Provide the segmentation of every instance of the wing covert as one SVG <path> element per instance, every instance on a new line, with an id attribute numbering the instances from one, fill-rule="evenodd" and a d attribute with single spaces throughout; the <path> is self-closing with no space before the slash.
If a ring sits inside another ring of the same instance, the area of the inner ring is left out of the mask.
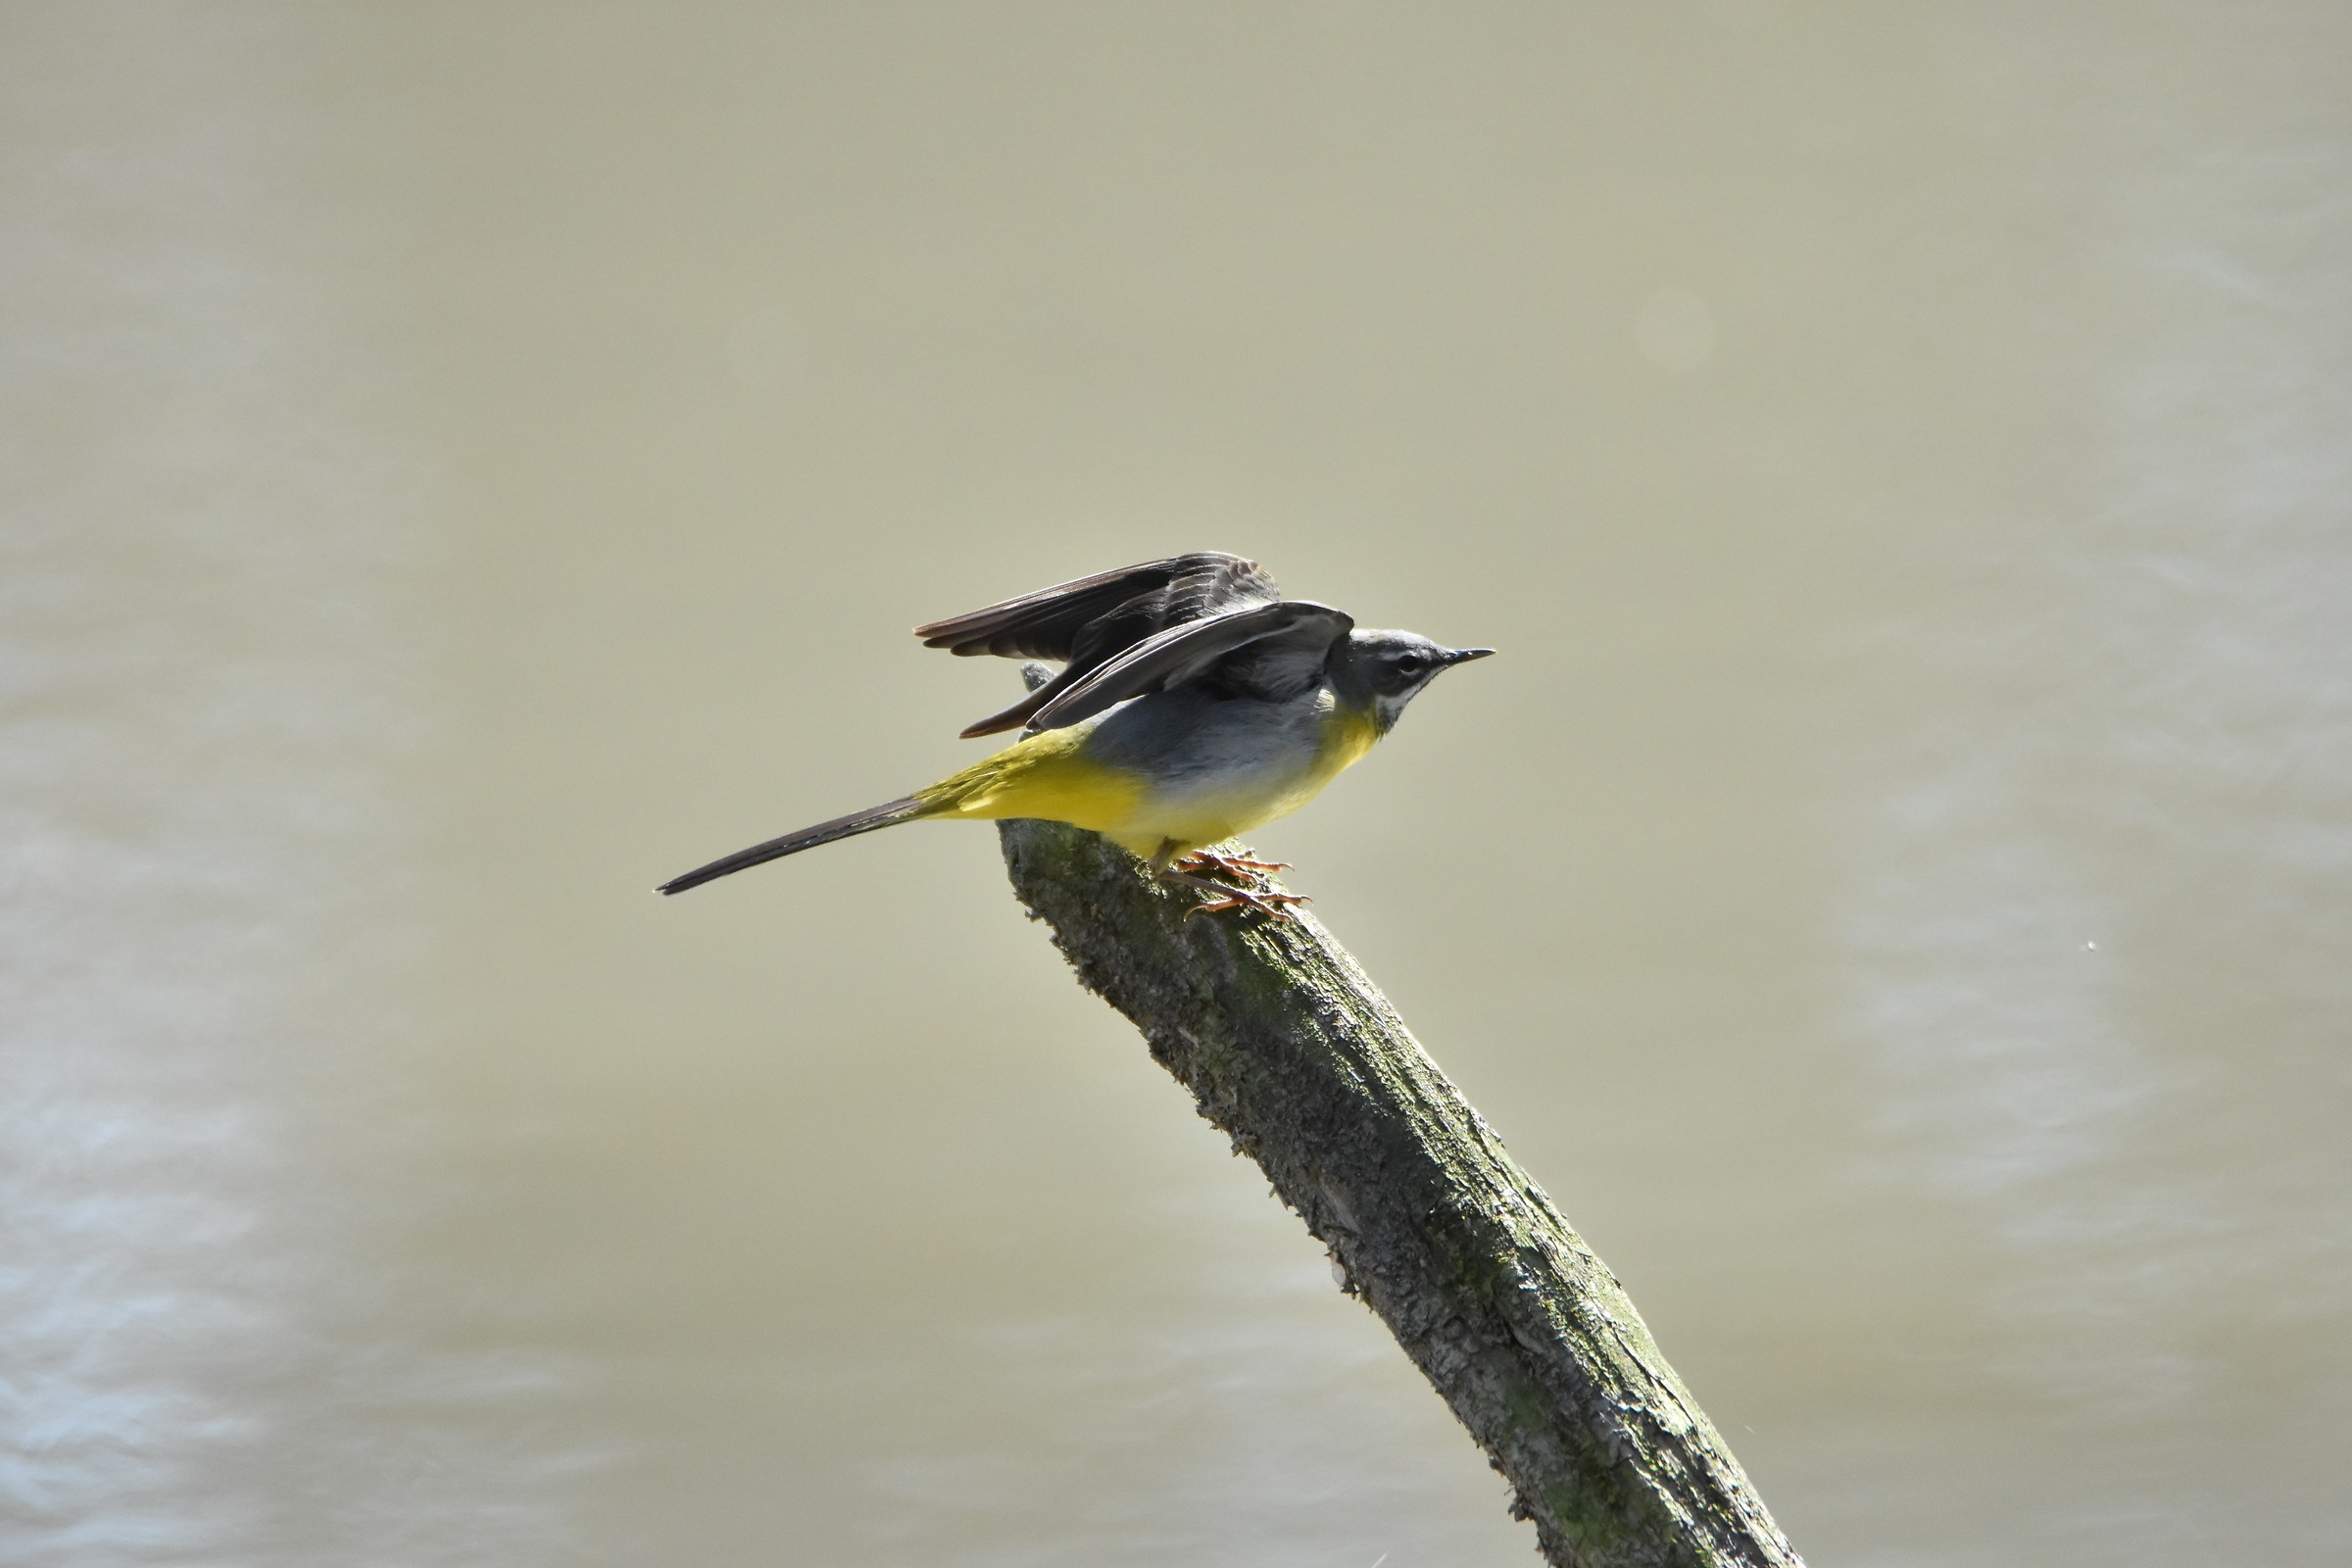
<path id="1" fill-rule="evenodd" d="M 968 738 L 1016 729 L 1093 671 L 1157 634 L 1205 617 L 1278 603 L 1279 591 L 1272 577 L 1253 562 L 1222 552 L 1197 552 L 1096 574 L 914 628 L 928 646 L 965 656 L 990 655 L 1066 660 L 1066 667 L 1051 682 L 1012 707 L 967 726 L 960 734 Z"/>
<path id="2" fill-rule="evenodd" d="M 1206 617 L 1167 629 L 1138 643 L 1092 670 L 1038 706 L 1028 725 L 1037 730 L 1068 727 L 1134 697 L 1210 677 L 1227 680 L 1259 697 L 1292 696 L 1318 680 L 1333 645 L 1352 630 L 1352 617 L 1332 608 L 1306 601 L 1287 601 Z"/>

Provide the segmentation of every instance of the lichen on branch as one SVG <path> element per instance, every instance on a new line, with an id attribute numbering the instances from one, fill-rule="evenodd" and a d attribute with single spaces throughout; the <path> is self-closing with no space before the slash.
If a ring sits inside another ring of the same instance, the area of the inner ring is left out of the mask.
<path id="1" fill-rule="evenodd" d="M 1259 1164 L 1276 1192 L 1328 1249 L 1348 1289 L 1376 1312 L 1515 1490 L 1514 1513 L 1535 1522 L 1541 1552 L 1562 1568 L 1799 1564 L 1729 1449 L 1667 1362 L 1623 1289 L 1442 1072 L 1359 966 L 1311 915 L 1285 921 L 1249 913 L 1188 918 L 1196 894 L 1168 887 L 1107 840 L 1060 823 L 1008 820 L 999 826 L 1013 888 L 1090 987 L 1137 1025 L 1154 1057 L 1192 1093 L 1200 1112 Z"/>

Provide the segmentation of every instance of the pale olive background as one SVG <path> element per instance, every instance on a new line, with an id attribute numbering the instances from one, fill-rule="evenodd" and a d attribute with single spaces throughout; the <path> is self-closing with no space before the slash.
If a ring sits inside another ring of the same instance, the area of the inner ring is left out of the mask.
<path id="1" fill-rule="evenodd" d="M 1296 593 L 1503 656 L 1446 677 L 1376 755 L 1307 811 L 1259 835 L 1627 1286 L 1801 1548 L 1820 1566 L 2337 1564 L 2352 1555 L 2352 12 L 2330 0 L 2248 5 L 44 4 L 0 8 L 0 676 L 8 702 L 0 1217 L 0 1557 L 24 1565 L 1494 1565 L 1533 1560 L 1501 1485 L 1299 1229 L 1017 911 L 984 828 L 909 827 L 660 902 L 650 884 L 738 845 L 906 791 L 978 755 L 953 732 L 1016 690 L 1011 666 L 922 652 L 906 626 L 1061 578 L 1188 547 L 1252 554 Z"/>

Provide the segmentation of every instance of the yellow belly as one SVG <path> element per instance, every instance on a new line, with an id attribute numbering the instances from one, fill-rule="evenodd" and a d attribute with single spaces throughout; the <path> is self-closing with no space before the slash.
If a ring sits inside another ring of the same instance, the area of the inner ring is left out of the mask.
<path id="1" fill-rule="evenodd" d="M 1104 767 L 1082 755 L 1087 731 L 1076 727 L 1032 735 L 919 794 L 919 798 L 936 806 L 938 815 L 971 819 L 1035 818 L 1063 821 L 1119 839 L 1146 792 L 1145 779 Z"/>
<path id="2" fill-rule="evenodd" d="M 1221 842 L 1287 815 L 1312 800 L 1340 773 L 1364 756 L 1379 735 L 1368 716 L 1359 719 L 1334 710 L 1325 717 L 1320 740 L 1307 765 L 1290 773 L 1252 779 L 1248 785 L 1229 791 L 1192 794 L 1176 799 L 1156 794 L 1141 804 L 1129 831 L 1154 845 L 1172 841 L 1181 851 Z"/>
<path id="3" fill-rule="evenodd" d="M 1142 775 L 1107 767 L 1084 754 L 1084 727 L 1033 735 L 920 793 L 936 815 L 971 819 L 1034 818 L 1063 821 L 1102 834 L 1144 858 L 1172 842 L 1180 852 L 1222 841 L 1289 813 L 1312 799 L 1337 775 L 1364 756 L 1379 736 L 1371 717 L 1333 710 L 1326 715 L 1320 741 L 1308 765 L 1289 773 L 1256 777 L 1231 791 L 1187 792 L 1177 797 Z"/>

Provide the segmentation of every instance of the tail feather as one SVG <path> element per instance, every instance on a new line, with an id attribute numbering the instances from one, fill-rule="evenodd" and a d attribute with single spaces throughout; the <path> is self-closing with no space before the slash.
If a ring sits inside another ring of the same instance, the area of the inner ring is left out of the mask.
<path id="1" fill-rule="evenodd" d="M 754 865 L 849 837 L 918 818 L 936 812 L 937 806 L 917 797 L 907 797 L 808 827 L 728 855 L 660 885 L 655 891 L 671 896 Z"/>

